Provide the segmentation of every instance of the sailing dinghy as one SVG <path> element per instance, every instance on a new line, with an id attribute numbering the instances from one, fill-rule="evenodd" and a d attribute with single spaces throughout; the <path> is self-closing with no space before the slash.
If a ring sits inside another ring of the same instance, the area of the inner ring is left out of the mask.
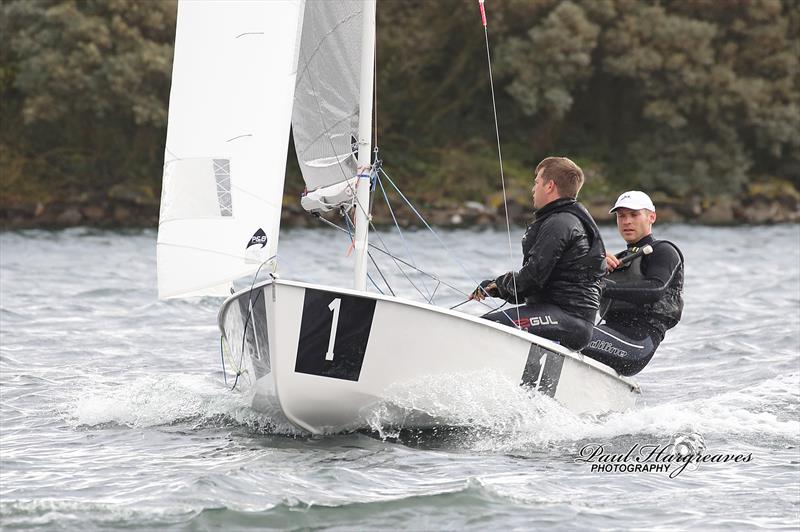
<path id="1" fill-rule="evenodd" d="M 432 304 L 366 291 L 370 192 L 377 170 L 371 146 L 375 35 L 375 0 L 317 1 L 313 0 L 227 1 L 179 2 L 157 251 L 159 298 L 228 295 L 218 312 L 223 347 L 236 372 L 236 382 L 249 389 L 255 408 L 280 411 L 293 425 L 312 433 L 332 433 L 363 428 L 376 407 L 392 401 L 392 391 L 402 386 L 491 373 L 551 397 L 576 414 L 628 410 L 639 392 L 637 385 L 604 365 L 535 335 Z M 351 289 L 279 279 L 277 253 L 286 160 L 290 129 L 308 192 L 300 202 L 312 214 L 336 209 L 354 216 L 355 288 Z M 440 423 L 430 398 L 417 400 L 402 422 L 405 427 L 430 427 Z M 246 288 L 233 293 L 233 280 L 249 279 Z"/>

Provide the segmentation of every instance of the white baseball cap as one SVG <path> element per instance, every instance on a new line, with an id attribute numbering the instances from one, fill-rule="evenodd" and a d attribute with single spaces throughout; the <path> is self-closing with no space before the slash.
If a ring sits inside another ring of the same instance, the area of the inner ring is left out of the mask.
<path id="1" fill-rule="evenodd" d="M 613 214 L 618 208 L 626 208 L 634 210 L 646 209 L 655 212 L 655 207 L 649 196 L 645 193 L 640 191 L 636 190 L 625 192 L 619 196 L 614 206 L 609 212 L 609 214 Z"/>

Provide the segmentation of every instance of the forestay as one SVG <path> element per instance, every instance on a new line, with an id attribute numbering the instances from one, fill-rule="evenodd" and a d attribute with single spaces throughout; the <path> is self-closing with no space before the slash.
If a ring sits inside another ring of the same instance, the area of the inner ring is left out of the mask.
<path id="1" fill-rule="evenodd" d="M 335 184 L 354 177 L 356 172 L 356 141 L 358 133 L 361 66 L 362 1 L 343 0 L 334 2 L 322 1 L 307 2 L 304 16 L 292 124 L 293 136 L 301 170 L 309 191 Z"/>
<path id="2" fill-rule="evenodd" d="M 274 0 L 266 1 L 183 1 L 179 2 L 157 251 L 159 298 L 199 295 L 227 295 L 232 280 L 254 273 L 267 258 L 276 255 L 281 205 L 304 4 L 303 0 Z"/>

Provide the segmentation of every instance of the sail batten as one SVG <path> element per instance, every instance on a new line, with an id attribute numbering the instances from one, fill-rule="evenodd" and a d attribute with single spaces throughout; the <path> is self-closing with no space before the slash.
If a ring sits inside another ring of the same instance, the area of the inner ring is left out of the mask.
<path id="1" fill-rule="evenodd" d="M 213 0 L 200 2 L 179 1 L 158 239 L 158 281 L 160 298 L 196 295 L 221 295 L 232 280 L 254 273 L 264 261 L 277 253 L 281 204 L 304 5 L 304 0 L 262 0 L 228 1 Z"/>

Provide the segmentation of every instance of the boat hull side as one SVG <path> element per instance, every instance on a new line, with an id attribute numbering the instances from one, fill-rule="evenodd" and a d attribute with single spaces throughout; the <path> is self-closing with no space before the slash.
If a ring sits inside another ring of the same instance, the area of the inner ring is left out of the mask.
<path id="1" fill-rule="evenodd" d="M 269 328 L 265 336 L 252 333 L 253 341 L 243 340 L 244 326 L 236 330 L 230 323 L 236 320 L 245 321 L 252 294 L 241 293 L 229 299 L 220 314 L 220 324 L 229 343 L 243 344 L 253 375 L 256 395 L 273 396 L 286 418 L 297 426 L 314 433 L 329 433 L 365 427 L 371 409 L 391 398 L 391 393 L 404 385 L 490 372 L 516 384 L 528 385 L 553 398 L 575 413 L 595 413 L 624 410 L 633 406 L 638 392 L 638 386 L 604 366 L 542 338 L 460 313 L 380 295 L 279 280 L 258 287 L 266 304 L 260 317 L 252 323 Z M 436 410 L 435 401 L 444 399 L 427 396 L 414 402 L 417 415 L 409 424 L 435 425 L 437 420 L 427 414 Z M 268 338 L 269 372 L 263 375 L 263 339 Z"/>

